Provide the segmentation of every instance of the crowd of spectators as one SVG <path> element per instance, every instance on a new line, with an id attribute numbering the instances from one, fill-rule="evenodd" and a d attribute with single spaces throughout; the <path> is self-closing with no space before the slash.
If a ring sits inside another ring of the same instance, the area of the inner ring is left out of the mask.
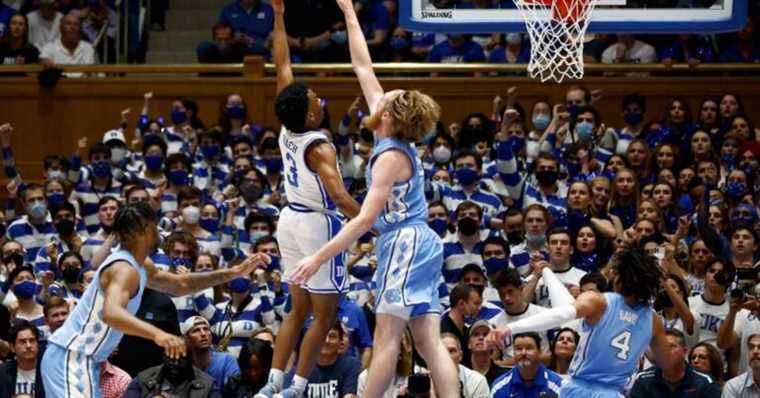
<path id="1" fill-rule="evenodd" d="M 757 397 L 760 392 L 760 304 L 758 300 L 760 165 L 760 131 L 754 128 L 738 96 L 704 97 L 693 115 L 685 98 L 672 98 L 665 109 L 650 109 L 644 97 L 631 92 L 619 104 L 624 123 L 616 125 L 594 107 L 606 99 L 581 86 L 572 86 L 561 103 L 523 102 L 514 86 L 487 111 L 469 115 L 460 123 L 438 126 L 417 146 L 425 169 L 430 226 L 445 242 L 439 296 L 446 309 L 441 315 L 442 342 L 458 366 L 464 397 L 552 396 L 567 376 L 584 326 L 578 322 L 550 332 L 517 335 L 502 352 L 483 342 L 490 330 L 552 307 L 542 270 L 551 269 L 574 296 L 589 290 L 607 292 L 613 289 L 611 270 L 617 249 L 637 245 L 656 258 L 666 274 L 653 305 L 664 321 L 673 355 L 683 359 L 676 368 L 658 369 L 645 359 L 630 384 L 630 397 L 676 396 L 697 390 L 702 397 Z M 80 138 L 75 153 L 45 155 L 42 185 L 23 179 L 14 161 L 14 138 L 24 135 L 8 123 L 0 125 L 0 142 L 10 198 L 2 214 L 0 316 L 0 396 L 44 396 L 37 365 L 48 337 L 60 327 L 97 270 L 91 262 L 115 246 L 110 231 L 121 203 L 147 202 L 158 212 L 162 243 L 150 259 L 160 268 L 172 272 L 202 272 L 235 264 L 254 252 L 272 256 L 269 267 L 197 294 L 176 298 L 147 289 L 137 316 L 169 332 L 185 337 L 189 355 L 181 360 L 167 359 L 153 342 L 126 335 L 117 352 L 101 366 L 100 383 L 106 397 L 201 396 L 246 397 L 265 384 L 280 323 L 289 309 L 288 283 L 283 281 L 276 232 L 279 211 L 286 203 L 283 185 L 289 171 L 280 154 L 277 129 L 250 121 L 247 103 L 236 93 L 223 98 L 219 120 L 208 128 L 198 117 L 200 110 L 192 99 L 178 98 L 162 113 L 151 109 L 149 92 L 135 126 L 128 113 L 95 144 Z M 367 234 L 346 255 L 350 286 L 340 301 L 336 323 L 327 336 L 307 389 L 309 397 L 362 397 L 373 346 L 376 257 L 372 234 Z M 343 179 L 350 192 L 360 203 L 366 192 L 364 174 L 374 135 L 363 126 L 363 103 L 359 97 L 335 126 L 326 119 L 323 125 L 336 146 Z M 394 381 L 385 396 L 425 396 L 431 383 L 408 334 L 404 340 Z"/>
<path id="2" fill-rule="evenodd" d="M 398 0 L 356 0 L 355 5 L 360 22 L 374 60 L 390 62 L 407 61 L 445 63 L 487 62 L 504 64 L 527 63 L 530 58 L 530 41 L 524 33 L 482 34 L 454 34 L 415 32 L 406 30 L 398 25 Z M 686 62 L 691 64 L 721 62 L 760 62 L 760 45 L 755 30 L 755 7 L 751 7 L 748 23 L 740 32 L 720 35 L 617 35 L 601 34 L 587 37 L 584 53 L 586 62 L 619 63 L 663 63 L 667 65 Z M 292 57 L 295 62 L 348 62 L 347 37 L 342 16 L 332 0 L 293 1 L 287 1 L 285 18 Z M 212 41 L 202 43 L 198 48 L 198 59 L 203 62 L 227 62 L 232 54 L 239 61 L 247 54 L 269 55 L 271 33 L 273 25 L 272 10 L 265 0 L 237 0 L 222 8 L 217 24 L 212 28 Z M 514 8 L 512 1 L 483 0 L 438 1 L 440 8 L 488 9 L 493 8 Z"/>

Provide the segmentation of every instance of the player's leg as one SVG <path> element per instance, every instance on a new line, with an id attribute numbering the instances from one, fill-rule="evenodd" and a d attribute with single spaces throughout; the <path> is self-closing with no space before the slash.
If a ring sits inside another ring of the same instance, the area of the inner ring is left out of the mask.
<path id="1" fill-rule="evenodd" d="M 313 311 L 314 317 L 313 321 L 306 332 L 300 347 L 296 369 L 296 373 L 290 388 L 301 393 L 305 390 L 308 378 L 315 364 L 326 337 L 330 330 L 335 324 L 340 295 L 336 294 L 318 294 L 310 293 L 311 307 Z"/>
<path id="2" fill-rule="evenodd" d="M 459 386 L 458 370 L 445 347 L 443 345 L 440 338 L 440 318 L 438 314 L 432 313 L 418 316 L 411 319 L 410 326 L 416 349 L 428 365 L 434 384 L 437 397 L 445 398 L 452 397 L 450 398 L 460 397 Z"/>
<path id="3" fill-rule="evenodd" d="M 271 368 L 267 384 L 255 397 L 270 397 L 275 393 L 281 391 L 283 387 L 284 369 L 285 371 L 289 359 L 295 347 L 298 338 L 306 319 L 311 311 L 311 301 L 309 293 L 302 288 L 296 285 L 289 286 L 291 302 L 291 309 L 283 321 L 279 330 L 276 338 Z"/>
<path id="4" fill-rule="evenodd" d="M 376 325 L 373 343 L 375 347 L 383 347 L 380 349 L 374 350 L 370 364 L 368 374 L 364 395 L 368 397 L 378 397 L 382 396 L 392 381 L 396 371 L 396 366 L 399 354 L 401 337 L 407 322 L 406 320 L 389 314 L 377 314 L 376 319 Z"/>

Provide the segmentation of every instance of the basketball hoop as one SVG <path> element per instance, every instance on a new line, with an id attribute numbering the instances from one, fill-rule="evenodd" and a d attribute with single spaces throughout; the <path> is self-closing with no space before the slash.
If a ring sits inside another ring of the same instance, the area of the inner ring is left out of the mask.
<path id="1" fill-rule="evenodd" d="M 523 15 L 531 43 L 531 55 L 528 70 L 530 76 L 543 82 L 550 81 L 561 82 L 565 79 L 580 79 L 584 76 L 583 61 L 583 50 L 584 36 L 590 20 L 590 15 L 596 4 L 597 0 L 514 0 Z"/>

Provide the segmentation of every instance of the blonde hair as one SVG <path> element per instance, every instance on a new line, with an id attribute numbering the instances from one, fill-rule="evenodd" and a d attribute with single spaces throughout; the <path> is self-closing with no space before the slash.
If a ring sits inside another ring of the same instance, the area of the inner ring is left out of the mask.
<path id="1" fill-rule="evenodd" d="M 440 116 L 440 106 L 429 96 L 417 90 L 406 90 L 391 99 L 385 109 L 393 119 L 397 138 L 411 142 L 418 142 L 430 131 L 434 128 Z"/>

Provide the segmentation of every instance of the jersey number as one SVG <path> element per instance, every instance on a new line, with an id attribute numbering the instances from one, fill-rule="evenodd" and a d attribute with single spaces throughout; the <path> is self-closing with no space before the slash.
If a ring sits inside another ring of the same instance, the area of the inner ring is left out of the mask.
<path id="1" fill-rule="evenodd" d="M 615 337 L 611 340 L 610 345 L 614 348 L 618 349 L 617 358 L 624 360 L 628 360 L 630 349 L 629 342 L 630 344 L 631 333 L 628 331 L 624 331 Z"/>
<path id="2" fill-rule="evenodd" d="M 294 187 L 298 187 L 298 177 L 295 159 L 294 159 L 290 153 L 286 153 L 286 159 L 289 164 L 288 172 L 287 172 L 286 176 L 288 183 Z"/>

